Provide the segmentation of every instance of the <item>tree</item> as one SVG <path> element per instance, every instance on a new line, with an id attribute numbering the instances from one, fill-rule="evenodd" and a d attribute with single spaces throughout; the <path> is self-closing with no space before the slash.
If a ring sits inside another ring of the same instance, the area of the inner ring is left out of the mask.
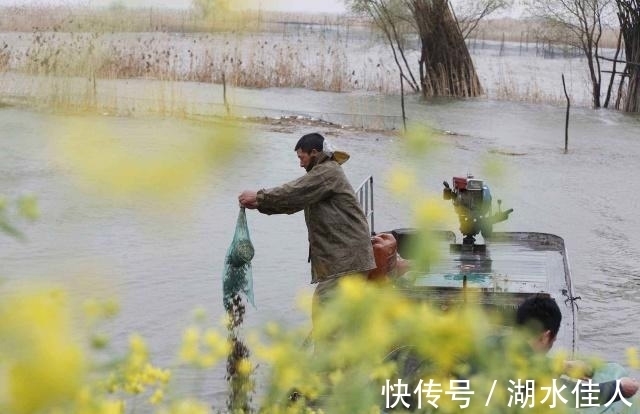
<path id="1" fill-rule="evenodd" d="M 626 62 L 626 67 L 623 73 L 628 79 L 628 83 L 626 93 L 626 97 L 623 110 L 627 112 L 640 112 L 640 0 L 616 0 L 618 11 L 618 19 L 620 23 L 621 36 L 623 37 Z"/>
<path id="2" fill-rule="evenodd" d="M 352 10 L 369 15 L 384 34 L 390 46 L 401 76 L 415 92 L 421 91 L 424 97 L 439 96 L 470 97 L 482 94 L 482 89 L 464 38 L 449 2 L 445 0 L 346 0 Z M 420 41 L 420 53 L 418 63 L 419 79 L 414 74 L 414 68 L 407 59 L 408 37 L 417 34 Z"/>
<path id="3" fill-rule="evenodd" d="M 411 18 L 402 0 L 347 0 L 353 12 L 367 14 L 372 18 L 377 27 L 381 30 L 389 44 L 396 64 L 400 72 L 400 75 L 416 93 L 420 90 L 420 86 L 414 76 L 406 55 L 405 50 L 407 46 L 406 38 L 412 29 L 410 24 Z"/>
<path id="4" fill-rule="evenodd" d="M 501 9 L 507 8 L 512 2 L 509 0 L 480 0 L 468 1 L 461 0 L 456 2 L 452 1 L 452 9 L 454 9 L 456 18 L 461 31 L 465 39 L 469 38 L 476 29 L 481 20 Z"/>
<path id="5" fill-rule="evenodd" d="M 607 19 L 608 12 L 612 10 L 612 0 L 531 0 L 530 9 L 534 16 L 544 19 L 551 28 L 549 40 L 577 47 L 584 54 L 588 68 L 592 90 L 592 104 L 594 108 L 601 108 L 601 96 L 602 74 L 600 63 L 600 41 L 602 36 L 604 23 Z"/>

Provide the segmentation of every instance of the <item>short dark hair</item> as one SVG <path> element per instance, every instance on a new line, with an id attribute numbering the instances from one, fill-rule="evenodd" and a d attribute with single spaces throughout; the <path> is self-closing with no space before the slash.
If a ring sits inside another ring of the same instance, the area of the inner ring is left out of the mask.
<path id="1" fill-rule="evenodd" d="M 524 300 L 519 306 L 516 313 L 516 325 L 525 326 L 533 329 L 545 331 L 549 330 L 555 338 L 560 327 L 562 316 L 561 312 L 555 300 L 546 294 L 537 294 Z"/>
<path id="2" fill-rule="evenodd" d="M 299 149 L 309 154 L 314 148 L 318 151 L 322 151 L 324 142 L 324 137 L 318 133 L 311 133 L 303 136 L 299 139 L 294 149 L 295 152 Z"/>

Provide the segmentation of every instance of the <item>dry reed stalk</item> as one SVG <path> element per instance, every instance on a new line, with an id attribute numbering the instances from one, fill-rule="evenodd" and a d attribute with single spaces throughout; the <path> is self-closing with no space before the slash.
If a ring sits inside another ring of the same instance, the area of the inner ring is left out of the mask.
<path id="1" fill-rule="evenodd" d="M 205 25 L 209 30 L 225 29 L 215 21 L 202 22 L 191 14 L 185 15 L 152 9 L 134 10 L 117 8 L 91 12 L 87 9 L 14 7 L 3 9 L 13 16 L 19 16 L 10 28 L 14 30 L 32 30 L 32 43 L 23 56 L 16 59 L 14 70 L 41 76 L 85 76 L 104 79 L 143 78 L 178 81 L 191 80 L 206 82 L 219 82 L 221 72 L 228 72 L 234 86 L 259 87 L 305 87 L 320 90 L 340 91 L 363 88 L 371 90 L 389 91 L 388 81 L 382 77 L 366 82 L 351 77 L 347 68 L 348 60 L 343 50 L 320 51 L 312 58 L 313 50 L 301 51 L 301 45 L 280 45 L 276 58 L 264 59 L 264 51 L 234 49 L 220 59 L 205 45 L 198 45 L 198 50 L 189 50 L 188 70 L 184 65 L 184 56 L 172 46 L 161 45 L 152 38 L 134 43 L 110 39 L 104 32 L 109 29 L 152 30 L 172 24 L 170 16 L 181 18 L 180 27 L 185 31 L 192 25 Z M 318 25 L 321 31 L 332 25 L 339 25 L 346 20 L 333 16 L 315 16 L 269 13 L 255 15 L 238 13 L 247 22 L 283 19 L 287 21 Z M 91 26 L 92 34 L 74 32 Z M 157 20 L 161 22 L 154 27 L 148 26 Z"/>
<path id="2" fill-rule="evenodd" d="M 539 104 L 545 104 L 560 105 L 564 103 L 564 96 L 551 93 L 545 93 L 538 85 L 535 81 L 531 84 L 525 85 L 518 85 L 511 76 L 507 77 L 503 75 L 500 79 L 494 93 L 496 98 L 501 100 L 525 102 Z"/>
<path id="3" fill-rule="evenodd" d="M 9 63 L 11 59 L 11 50 L 6 42 L 4 42 L 0 47 L 0 72 L 4 72 L 8 70 L 9 66 Z"/>

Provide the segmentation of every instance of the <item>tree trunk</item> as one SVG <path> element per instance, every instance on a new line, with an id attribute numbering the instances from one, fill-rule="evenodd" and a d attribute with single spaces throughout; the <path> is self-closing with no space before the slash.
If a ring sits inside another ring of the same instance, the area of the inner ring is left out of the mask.
<path id="1" fill-rule="evenodd" d="M 618 16 L 620 23 L 620 29 L 624 38 L 625 50 L 625 56 L 627 63 L 626 72 L 629 76 L 627 91 L 623 108 L 624 112 L 640 112 L 640 0 L 617 0 L 618 10 Z"/>
<path id="2" fill-rule="evenodd" d="M 592 86 L 592 90 L 593 108 L 597 109 L 601 107 L 601 87 L 596 71 L 593 61 L 593 57 L 588 55 L 588 66 L 590 74 Z"/>
<path id="3" fill-rule="evenodd" d="M 440 96 L 463 97 L 473 97 L 482 94 L 482 88 L 467 47 L 447 0 L 406 0 L 416 22 L 421 42 L 420 75 L 423 97 Z"/>
<path id="4" fill-rule="evenodd" d="M 626 99 L 624 107 L 624 112 L 640 112 L 640 20 L 636 24 L 636 35 L 633 44 L 628 49 L 627 55 L 628 67 L 628 85 Z"/>
<path id="5" fill-rule="evenodd" d="M 616 70 L 617 62 L 619 54 L 621 47 L 622 36 L 622 32 L 619 33 L 616 50 L 613 60 L 613 64 L 612 71 L 610 79 L 604 104 L 604 108 L 608 108 L 612 91 L 614 79 L 616 75 Z"/>

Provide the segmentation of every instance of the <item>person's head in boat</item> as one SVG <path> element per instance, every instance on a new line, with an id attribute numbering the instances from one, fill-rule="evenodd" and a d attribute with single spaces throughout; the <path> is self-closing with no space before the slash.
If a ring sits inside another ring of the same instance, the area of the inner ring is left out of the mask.
<path id="1" fill-rule="evenodd" d="M 548 352 L 554 344 L 560 327 L 562 316 L 561 312 L 555 300 L 548 295 L 539 294 L 530 297 L 520 304 L 516 313 L 516 324 L 527 329 L 531 336 L 529 342 L 534 351 L 539 352 Z"/>
<path id="2" fill-rule="evenodd" d="M 294 148 L 300 162 L 300 167 L 304 168 L 307 172 L 311 170 L 313 166 L 325 159 L 333 159 L 340 164 L 344 163 L 349 157 L 349 155 L 340 151 L 335 151 L 326 139 L 320 133 L 310 133 L 301 137 Z"/>

